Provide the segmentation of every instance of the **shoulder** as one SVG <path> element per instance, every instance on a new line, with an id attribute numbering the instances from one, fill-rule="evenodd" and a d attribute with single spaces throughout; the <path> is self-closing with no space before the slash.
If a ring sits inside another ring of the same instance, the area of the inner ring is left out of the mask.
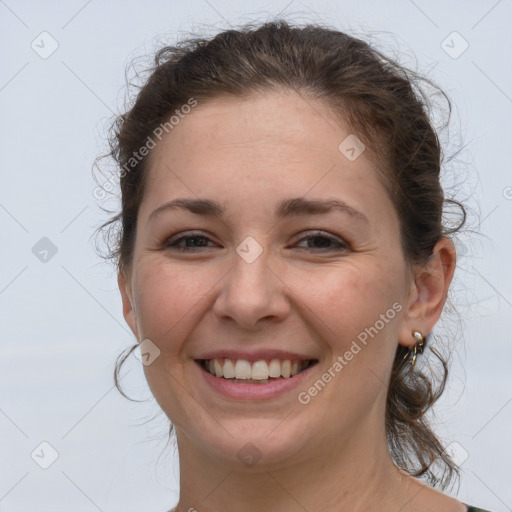
<path id="1" fill-rule="evenodd" d="M 490 512 L 483 509 L 476 508 L 468 504 L 440 491 L 440 490 L 430 486 L 421 481 L 417 478 L 407 474 L 405 484 L 410 500 L 406 503 L 410 506 L 404 508 L 409 512 L 429 512 L 433 510 L 437 512 Z"/>

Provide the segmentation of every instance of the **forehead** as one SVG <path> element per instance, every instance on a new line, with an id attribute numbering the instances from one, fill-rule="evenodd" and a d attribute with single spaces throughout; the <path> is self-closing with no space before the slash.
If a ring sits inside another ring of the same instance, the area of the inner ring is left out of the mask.
<path id="1" fill-rule="evenodd" d="M 337 152 L 341 138 L 352 133 L 345 121 L 329 109 L 326 104 L 287 89 L 280 89 L 263 93 L 254 93 L 245 97 L 224 96 L 199 102 L 189 115 L 185 115 L 150 156 L 154 159 L 160 153 L 177 147 L 188 150 L 181 153 L 189 158 L 200 157 L 197 153 L 189 150 L 198 146 L 219 152 L 223 151 L 260 153 L 262 157 L 267 156 L 269 160 L 285 153 L 288 157 L 300 147 L 306 152 Z"/>
<path id="2" fill-rule="evenodd" d="M 376 195 L 385 193 L 378 175 L 380 171 L 369 157 L 369 152 L 365 150 L 355 159 L 348 158 L 341 150 L 345 141 L 355 137 L 349 125 L 331 111 L 324 103 L 288 90 L 279 90 L 270 92 L 254 94 L 245 98 L 223 97 L 200 102 L 159 142 L 149 155 L 148 178 L 145 196 L 155 207 L 175 197 L 181 196 L 212 197 L 230 201 L 234 193 L 243 204 L 249 205 L 254 194 L 260 198 L 258 205 L 266 198 L 272 199 L 272 208 L 279 198 L 304 196 L 309 193 L 316 197 L 324 195 L 331 197 L 339 192 L 355 206 L 364 202 L 365 194 L 374 201 Z"/>

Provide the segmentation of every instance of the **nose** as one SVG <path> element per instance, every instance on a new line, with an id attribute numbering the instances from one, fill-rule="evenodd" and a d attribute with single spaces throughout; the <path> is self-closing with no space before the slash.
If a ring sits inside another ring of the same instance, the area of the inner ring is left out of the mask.
<path id="1" fill-rule="evenodd" d="M 214 316 L 221 321 L 229 321 L 241 329 L 256 330 L 263 328 L 268 322 L 280 322 L 288 315 L 290 307 L 287 297 L 289 288 L 275 269 L 271 268 L 265 251 L 255 260 L 250 263 L 235 253 L 231 269 L 222 281 L 223 286 L 213 305 Z"/>

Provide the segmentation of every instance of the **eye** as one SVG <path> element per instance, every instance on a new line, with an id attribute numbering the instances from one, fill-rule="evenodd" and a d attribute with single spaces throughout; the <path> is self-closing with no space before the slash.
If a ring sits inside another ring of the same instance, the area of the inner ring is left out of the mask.
<path id="1" fill-rule="evenodd" d="M 164 248 L 171 248 L 174 250 L 183 251 L 185 252 L 193 250 L 195 248 L 206 247 L 202 242 L 206 242 L 210 239 L 201 232 L 190 232 L 189 234 L 182 236 L 178 238 L 172 237 L 164 243 Z M 179 245 L 181 242 L 185 242 L 185 246 Z M 187 244 L 187 241 L 191 241 L 190 245 Z"/>
<path id="2" fill-rule="evenodd" d="M 307 249 L 316 249 L 322 251 L 328 251 L 335 250 L 333 251 L 345 250 L 349 248 L 348 244 L 341 240 L 335 237 L 328 235 L 321 231 L 310 232 L 309 236 L 306 236 L 300 239 L 300 241 L 306 240 L 312 240 L 317 242 L 314 247 L 307 247 Z M 336 243 L 338 247 L 329 247 L 328 244 L 332 242 Z M 320 247 L 317 246 L 320 245 Z"/>
<path id="3" fill-rule="evenodd" d="M 212 240 L 202 232 L 188 232 L 190 233 L 177 237 L 172 237 L 165 242 L 164 247 L 183 252 L 195 252 L 196 249 L 204 248 L 208 248 L 208 242 Z M 321 252 L 346 250 L 350 247 L 339 238 L 328 235 L 321 231 L 314 231 L 298 240 L 301 241 L 314 241 L 313 247 L 302 247 L 302 249 L 320 250 Z M 333 243 L 337 246 L 328 246 Z"/>

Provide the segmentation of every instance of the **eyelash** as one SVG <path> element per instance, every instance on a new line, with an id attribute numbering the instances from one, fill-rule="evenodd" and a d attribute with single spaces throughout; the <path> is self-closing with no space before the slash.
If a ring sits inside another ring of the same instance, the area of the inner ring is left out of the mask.
<path id="1" fill-rule="evenodd" d="M 200 249 L 204 247 L 189 247 L 179 246 L 176 244 L 189 239 L 195 239 L 200 238 L 209 240 L 209 238 L 201 232 L 190 232 L 188 235 L 182 236 L 175 240 L 171 236 L 165 243 L 163 247 L 181 252 L 195 252 L 195 249 Z M 310 235 L 300 238 L 298 242 L 309 239 L 321 238 L 329 240 L 338 244 L 339 247 L 330 249 L 328 248 L 315 248 L 321 252 L 340 251 L 344 251 L 349 248 L 348 244 L 334 237 L 325 234 L 321 231 L 315 231 L 308 234 Z M 300 248 L 303 249 L 316 249 L 314 248 Z"/>

